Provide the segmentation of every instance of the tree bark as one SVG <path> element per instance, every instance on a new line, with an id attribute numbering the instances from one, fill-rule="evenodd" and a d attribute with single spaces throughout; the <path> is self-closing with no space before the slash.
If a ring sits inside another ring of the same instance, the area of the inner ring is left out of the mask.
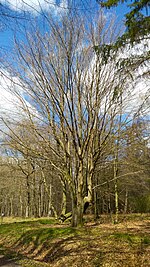
<path id="1" fill-rule="evenodd" d="M 66 182 L 63 180 L 61 180 L 63 188 L 62 201 L 62 209 L 61 214 L 64 215 L 66 214 L 67 206 L 67 197 L 66 186 Z"/>
<path id="2" fill-rule="evenodd" d="M 125 197 L 124 210 L 125 215 L 127 213 L 128 205 L 128 189 L 126 187 L 125 195 Z"/>

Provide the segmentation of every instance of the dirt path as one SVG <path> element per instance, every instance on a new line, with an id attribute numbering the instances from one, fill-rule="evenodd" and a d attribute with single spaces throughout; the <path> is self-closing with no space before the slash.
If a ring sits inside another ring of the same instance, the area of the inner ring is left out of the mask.
<path id="1" fill-rule="evenodd" d="M 14 260 L 6 258 L 4 257 L 6 256 L 0 255 L 0 267 L 21 267 L 21 266 L 15 263 Z"/>
<path id="2" fill-rule="evenodd" d="M 20 265 L 16 264 L 14 259 L 9 259 L 4 256 L 5 255 L 0 255 L 0 267 L 22 267 Z"/>

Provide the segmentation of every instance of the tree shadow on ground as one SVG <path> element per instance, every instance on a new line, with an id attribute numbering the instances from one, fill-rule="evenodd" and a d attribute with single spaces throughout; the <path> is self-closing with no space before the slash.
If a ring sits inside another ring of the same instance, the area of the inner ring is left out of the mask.
<path id="1" fill-rule="evenodd" d="M 80 239 L 76 237 L 70 237 L 57 241 L 54 242 L 47 251 L 44 257 L 43 256 L 43 261 L 47 262 L 52 263 L 57 260 L 63 258 L 61 257 L 76 256 L 82 254 L 82 255 L 84 254 L 85 246 L 79 244 L 82 242 L 85 242 L 86 244 L 90 241 L 89 240 L 84 238 L 84 240 L 80 236 Z M 90 253 L 92 249 L 92 247 L 91 246 Z"/>
<path id="2" fill-rule="evenodd" d="M 52 251 L 54 250 L 55 252 L 56 248 L 60 247 L 59 251 L 66 243 L 67 242 L 72 242 L 71 240 L 76 238 L 77 233 L 76 229 L 69 227 L 65 227 L 67 228 L 54 228 L 30 230 L 23 234 L 21 236 L 14 245 L 13 248 L 21 253 L 24 253 L 35 257 L 38 255 L 40 255 L 44 250 L 46 255 L 46 251 L 50 251 L 51 249 L 51 254 L 55 254 L 56 253 Z"/>
<path id="3" fill-rule="evenodd" d="M 18 240 L 13 247 L 18 251 L 31 258 L 45 262 L 52 263 L 64 257 L 68 257 L 73 256 L 73 257 L 81 255 L 81 253 L 84 257 L 90 247 L 89 253 L 92 255 L 95 249 L 94 244 L 92 244 L 93 239 L 88 236 L 88 232 L 84 233 L 82 237 L 79 233 L 77 229 L 69 227 L 65 228 L 54 228 L 44 229 L 30 230 L 23 234 Z M 97 248 L 96 251 L 97 253 Z"/>
<path id="4" fill-rule="evenodd" d="M 135 223 L 130 223 L 127 228 L 121 229 L 116 226 L 112 226 L 110 229 L 105 226 L 98 226 L 96 232 L 93 232 L 94 228 L 88 226 L 81 230 L 69 227 L 55 228 L 41 228 L 29 230 L 23 233 L 13 246 L 13 249 L 17 251 L 26 257 L 50 264 L 50 266 L 55 266 L 55 263 L 61 262 L 61 266 L 102 266 L 103 262 L 108 261 L 108 263 L 115 261 L 116 266 L 122 266 L 116 264 L 122 264 L 123 260 L 127 266 L 132 266 L 132 261 L 134 261 L 134 266 L 148 266 L 148 248 L 150 244 L 150 237 L 146 237 L 150 229 L 150 223 L 147 219 L 147 221 Z M 93 265 L 87 265 L 91 263 Z"/>

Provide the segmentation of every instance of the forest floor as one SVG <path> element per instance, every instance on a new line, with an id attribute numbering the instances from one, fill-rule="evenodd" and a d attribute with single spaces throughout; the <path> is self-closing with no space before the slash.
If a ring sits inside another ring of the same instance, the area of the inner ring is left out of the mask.
<path id="1" fill-rule="evenodd" d="M 11 262 L 14 267 L 15 263 L 23 267 L 101 267 L 150 267 L 150 214 L 141 215 L 137 214 L 131 214 L 133 215 L 120 216 L 118 224 L 112 224 L 107 216 L 101 216 L 100 220 L 95 223 L 90 216 L 85 218 L 85 225 L 81 228 L 72 228 L 69 224 L 65 223 L 61 224 L 53 219 L 49 218 L 34 219 L 22 220 L 14 218 L 4 218 L 2 223 L 0 226 L 0 266 L 4 266 L 3 262 L 7 263 Z"/>

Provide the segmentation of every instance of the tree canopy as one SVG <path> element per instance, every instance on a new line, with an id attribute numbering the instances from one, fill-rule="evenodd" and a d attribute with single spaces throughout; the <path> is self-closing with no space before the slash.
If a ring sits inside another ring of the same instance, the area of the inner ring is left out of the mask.
<path id="1" fill-rule="evenodd" d="M 121 3 L 126 3 L 127 7 L 131 8 L 130 9 L 130 11 L 124 16 L 126 17 L 125 22 L 126 30 L 124 34 L 118 40 L 118 44 L 120 45 L 125 44 L 128 39 L 131 43 L 135 42 L 139 42 L 143 37 L 148 35 L 150 31 L 150 18 L 148 15 L 148 9 L 150 6 L 150 4 L 148 0 L 130 0 L 132 1 L 126 0 L 106 0 L 108 1 L 102 0 L 98 0 L 101 6 L 106 8 L 109 9 L 112 7 L 118 6 L 120 2 Z"/>

